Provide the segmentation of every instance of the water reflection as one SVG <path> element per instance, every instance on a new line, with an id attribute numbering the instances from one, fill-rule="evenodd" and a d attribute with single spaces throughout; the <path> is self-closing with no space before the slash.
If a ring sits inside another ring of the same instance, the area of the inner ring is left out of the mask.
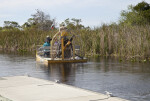
<path id="1" fill-rule="evenodd" d="M 45 72 L 47 76 L 47 79 L 50 80 L 54 81 L 56 79 L 60 80 L 63 83 L 67 84 L 86 89 L 98 92 L 103 93 L 106 91 L 110 91 L 111 92 L 115 95 L 122 98 L 128 99 L 132 101 L 149 101 L 150 99 L 150 89 L 147 88 L 150 88 L 150 70 L 149 63 L 139 63 L 123 62 L 119 62 L 117 58 L 92 58 L 88 60 L 91 61 L 86 63 L 62 64 L 52 64 L 48 66 L 45 66 L 41 64 L 38 64 L 37 67 Z"/>
<path id="2" fill-rule="evenodd" d="M 70 81 L 74 81 L 69 78 L 74 77 L 75 77 L 75 68 L 77 64 L 66 63 L 62 64 L 51 64 L 47 66 L 46 65 L 37 63 L 37 68 L 39 68 L 46 72 L 47 77 L 49 77 L 49 80 L 53 80 L 54 82 L 55 79 L 59 80 L 63 83 L 69 83 Z"/>
<path id="3" fill-rule="evenodd" d="M 123 62 L 119 62 L 119 59 L 115 58 L 109 58 L 111 57 L 106 58 L 102 57 L 94 58 L 90 58 L 87 63 L 76 63 L 70 64 L 72 63 L 60 64 L 51 64 L 47 66 L 43 65 L 45 64 L 40 64 L 35 61 L 35 57 L 29 56 L 20 56 L 13 54 L 1 54 L 0 57 L 0 77 L 5 76 L 10 76 L 23 75 L 26 73 L 33 77 L 35 77 L 53 81 L 56 79 L 61 81 L 63 83 L 82 88 L 98 92 L 103 93 L 106 91 L 112 92 L 115 95 L 122 98 L 128 99 L 132 101 L 150 101 L 150 64 L 148 63 L 139 63 Z"/>

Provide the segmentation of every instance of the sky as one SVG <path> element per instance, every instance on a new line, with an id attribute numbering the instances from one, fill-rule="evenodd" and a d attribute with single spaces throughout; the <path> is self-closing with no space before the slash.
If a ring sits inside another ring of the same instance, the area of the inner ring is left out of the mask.
<path id="1" fill-rule="evenodd" d="M 127 10 L 127 7 L 132 4 L 133 5 L 135 5 L 142 1 L 144 0 L 142 0 L 0 0 L 0 26 L 3 26 L 5 20 L 6 21 L 15 21 L 19 23 L 21 25 L 25 23 L 28 19 L 32 17 L 31 15 L 36 13 L 36 9 L 38 9 L 42 11 L 46 14 L 49 14 L 52 20 L 53 19 L 55 18 L 58 25 L 66 19 L 68 18 L 72 19 L 73 18 L 80 19 L 83 21 L 80 23 L 86 26 L 94 27 L 102 25 L 104 23 L 109 24 L 115 22 L 116 22 L 119 20 L 121 11 L 123 10 Z M 145 2 L 150 3 L 150 0 L 145 0 L 143 1 L 147 1 Z"/>

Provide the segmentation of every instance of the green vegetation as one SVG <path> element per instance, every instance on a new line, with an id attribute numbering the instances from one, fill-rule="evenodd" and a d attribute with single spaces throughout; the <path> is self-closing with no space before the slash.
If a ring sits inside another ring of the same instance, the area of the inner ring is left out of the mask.
<path id="1" fill-rule="evenodd" d="M 44 41 L 46 36 L 48 35 L 52 35 L 51 36 L 55 33 L 57 32 L 55 30 L 51 31 L 38 31 L 33 29 L 29 29 L 24 31 L 25 30 L 12 29 L 8 29 L 10 30 L 4 30 L 0 31 L 0 48 L 1 50 L 12 51 L 19 51 L 23 52 L 30 51 L 34 51 L 36 49 L 36 45 L 43 44 Z"/>
<path id="2" fill-rule="evenodd" d="M 77 34 L 80 35 L 83 43 L 82 44 L 83 49 L 85 49 L 86 54 L 92 56 L 118 56 L 123 57 L 132 61 L 139 61 L 143 62 L 150 61 L 150 5 L 144 1 L 134 6 L 130 5 L 127 11 L 122 11 L 121 14 L 121 18 L 119 24 L 115 24 L 115 23 L 108 25 L 104 24 L 100 27 L 99 27 L 92 29 L 89 27 L 85 27 L 81 24 L 81 19 L 67 19 L 61 24 L 65 24 L 69 29 L 71 29 L 73 34 Z M 50 16 L 45 14 L 41 11 L 37 10 L 37 12 L 31 16 L 33 18 L 29 18 L 27 22 L 26 22 L 21 26 L 19 26 L 17 22 L 11 21 L 5 21 L 4 23 L 4 27 L 0 27 L 0 49 L 3 50 L 19 51 L 24 52 L 29 51 L 33 51 L 36 49 L 36 45 L 38 45 L 43 44 L 44 40 L 47 35 L 53 36 L 58 30 L 59 29 L 55 28 L 52 31 L 50 28 L 53 24 L 55 26 L 55 19 L 50 19 Z M 122 61 L 122 59 L 119 60 Z"/>
<path id="3" fill-rule="evenodd" d="M 136 25 L 142 25 L 149 24 L 150 22 L 150 5 L 147 3 L 143 1 L 144 2 L 139 3 L 135 6 L 131 5 L 129 6 L 127 11 L 123 10 L 121 13 L 121 18 L 120 23 L 128 25 L 133 25 L 131 26 Z"/>

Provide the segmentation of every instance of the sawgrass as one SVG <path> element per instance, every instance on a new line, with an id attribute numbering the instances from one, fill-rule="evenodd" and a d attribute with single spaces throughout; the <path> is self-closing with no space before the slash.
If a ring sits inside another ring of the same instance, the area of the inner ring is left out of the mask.
<path id="1" fill-rule="evenodd" d="M 150 25 L 140 26 L 121 26 L 113 24 L 111 25 L 106 25 L 104 24 L 103 26 L 92 29 L 87 29 L 73 30 L 72 33 L 80 36 L 81 39 L 76 42 L 79 42 L 77 43 L 82 45 L 82 47 L 87 55 L 94 56 L 98 56 L 96 55 L 103 56 L 117 56 L 124 57 L 127 59 L 131 59 L 135 62 L 137 58 L 139 59 L 146 60 L 150 59 Z M 24 52 L 29 51 L 35 51 L 36 49 L 36 45 L 38 45 L 43 44 L 45 37 L 48 35 L 52 37 L 58 30 L 44 31 L 38 31 L 33 29 L 23 30 L 11 29 L 13 30 L 1 30 L 0 33 L 0 48 L 1 50 L 18 51 Z"/>

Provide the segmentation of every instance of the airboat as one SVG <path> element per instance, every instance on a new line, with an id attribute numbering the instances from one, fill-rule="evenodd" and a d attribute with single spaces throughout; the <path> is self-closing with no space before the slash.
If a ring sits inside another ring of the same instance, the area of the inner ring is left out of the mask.
<path id="1" fill-rule="evenodd" d="M 87 62 L 87 58 L 83 57 L 85 56 L 84 50 L 82 46 L 82 41 L 79 35 L 76 35 L 70 34 L 70 36 L 68 36 L 68 40 L 66 44 L 65 39 L 65 37 L 60 36 L 62 32 L 59 31 L 59 32 L 54 35 L 51 41 L 51 46 L 45 46 L 45 47 L 41 45 L 39 45 L 37 46 L 36 55 L 36 61 L 41 62 L 45 64 L 60 63 L 80 63 Z"/>

